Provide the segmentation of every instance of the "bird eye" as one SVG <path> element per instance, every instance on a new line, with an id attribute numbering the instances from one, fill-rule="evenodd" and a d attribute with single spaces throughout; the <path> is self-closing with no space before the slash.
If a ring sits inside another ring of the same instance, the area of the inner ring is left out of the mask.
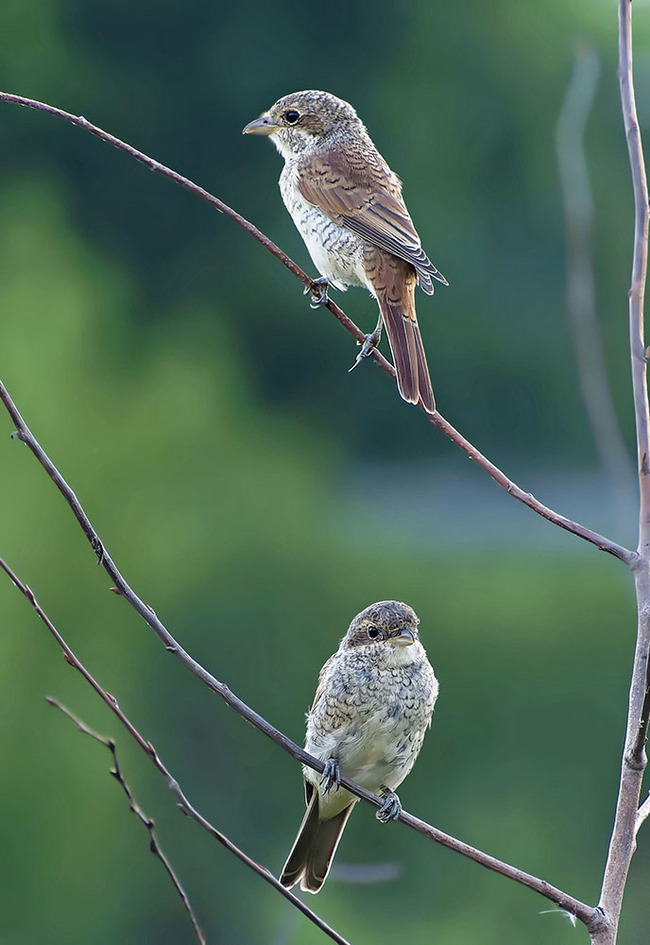
<path id="1" fill-rule="evenodd" d="M 284 112 L 284 118 L 288 124 L 295 124 L 300 117 L 300 113 L 293 109 Z"/>
<path id="2" fill-rule="evenodd" d="M 368 630 L 368 635 L 370 639 L 375 639 L 379 637 L 380 635 L 380 631 L 378 628 L 374 627 L 370 627 Z"/>

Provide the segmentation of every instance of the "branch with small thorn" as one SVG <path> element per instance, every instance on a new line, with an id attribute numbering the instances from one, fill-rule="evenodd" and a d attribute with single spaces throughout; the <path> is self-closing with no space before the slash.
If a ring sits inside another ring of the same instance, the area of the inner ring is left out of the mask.
<path id="1" fill-rule="evenodd" d="M 23 583 L 4 560 L 0 558 L 0 567 L 29 602 L 41 620 L 63 651 L 67 662 L 78 671 L 115 715 L 131 736 L 150 759 L 156 768 L 164 777 L 169 789 L 176 797 L 178 806 L 182 813 L 190 817 L 231 853 L 273 887 L 322 931 L 339 945 L 351 945 L 348 941 L 331 927 L 289 890 L 282 886 L 268 869 L 259 864 L 233 843 L 229 838 L 210 823 L 190 802 L 177 781 L 164 764 L 153 745 L 143 737 L 119 707 L 117 702 L 98 682 L 78 658 L 37 601 L 35 595 L 27 585 Z"/>
<path id="2" fill-rule="evenodd" d="M 113 739 L 102 736 L 91 729 L 67 708 L 52 697 L 45 697 L 48 704 L 62 712 L 76 727 L 79 731 L 105 746 L 111 753 L 113 760 L 113 767 L 109 772 L 121 787 L 129 803 L 129 808 L 149 833 L 149 849 L 161 862 L 189 917 L 199 944 L 204 945 L 207 941 L 204 933 L 199 924 L 188 897 L 170 862 L 161 848 L 156 834 L 154 821 L 145 814 L 137 803 L 132 792 L 122 774 L 117 755 L 116 743 Z"/>

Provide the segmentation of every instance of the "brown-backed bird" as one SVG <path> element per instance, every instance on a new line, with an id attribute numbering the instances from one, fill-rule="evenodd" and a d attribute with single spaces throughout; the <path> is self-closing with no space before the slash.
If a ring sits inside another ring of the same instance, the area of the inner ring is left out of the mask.
<path id="1" fill-rule="evenodd" d="M 324 301 L 327 282 L 342 290 L 352 285 L 367 287 L 380 305 L 380 319 L 374 333 L 368 336 L 360 354 L 365 357 L 379 341 L 382 322 L 385 326 L 395 366 L 400 395 L 408 402 L 417 403 L 420 399 L 428 412 L 434 413 L 435 403 L 414 302 L 416 283 L 429 295 L 434 292 L 433 279 L 449 284 L 423 251 L 421 242 L 403 200 L 401 183 L 376 148 L 352 105 L 324 91 L 302 91 L 282 97 L 266 112 L 243 128 L 246 134 L 269 135 L 286 161 L 279 180 L 283 199 L 322 278 Z"/>

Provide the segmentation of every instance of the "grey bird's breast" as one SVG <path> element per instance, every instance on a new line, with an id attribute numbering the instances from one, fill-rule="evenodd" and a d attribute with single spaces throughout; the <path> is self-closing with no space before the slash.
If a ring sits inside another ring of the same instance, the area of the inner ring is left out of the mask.
<path id="1" fill-rule="evenodd" d="M 287 161 L 280 177 L 279 184 L 284 203 L 306 245 L 312 259 L 318 271 L 340 290 L 345 290 L 349 285 L 370 287 L 363 264 L 364 241 L 349 230 L 336 224 L 317 207 L 304 199 L 299 190 L 297 182 L 298 164 L 294 161 Z"/>
<path id="2" fill-rule="evenodd" d="M 410 771 L 417 757 L 431 719 L 438 692 L 438 683 L 421 645 L 416 643 L 422 657 L 404 664 L 396 660 L 393 664 L 364 659 L 364 654 L 353 650 L 334 659 L 322 681 L 322 695 L 308 716 L 306 750 L 325 761 L 332 757 L 338 759 L 341 773 L 376 793 L 384 787 L 395 790 Z M 324 800 L 325 805 L 345 806 L 347 792 L 342 791 Z M 311 769 L 305 769 L 305 777 L 316 785 L 319 778 Z M 406 656 L 403 650 L 397 650 L 396 657 Z M 409 652 L 413 647 L 403 648 Z"/>

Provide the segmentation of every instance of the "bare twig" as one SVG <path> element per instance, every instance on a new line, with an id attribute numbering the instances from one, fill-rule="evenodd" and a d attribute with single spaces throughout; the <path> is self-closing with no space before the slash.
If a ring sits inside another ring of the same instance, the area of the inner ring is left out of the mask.
<path id="1" fill-rule="evenodd" d="M 638 810 L 635 825 L 635 837 L 644 822 L 650 815 L 650 795 L 648 795 Z"/>
<path id="2" fill-rule="evenodd" d="M 599 905 L 605 917 L 604 927 L 592 939 L 593 945 L 614 945 L 629 866 L 636 846 L 635 835 L 639 825 L 639 800 L 644 771 L 647 763 L 645 747 L 648 733 L 649 698 L 650 612 L 650 467 L 649 463 L 650 419 L 648 404 L 643 312 L 648 246 L 648 190 L 634 94 L 632 56 L 631 0 L 619 0 L 619 77 L 623 115 L 630 162 L 635 204 L 635 226 L 631 286 L 629 292 L 629 322 L 633 391 L 637 439 L 640 505 L 638 559 L 634 568 L 638 615 L 637 637 L 630 690 L 626 733 L 615 819 L 604 874 Z"/>
<path id="3" fill-rule="evenodd" d="M 61 118 L 87 131 L 144 164 L 153 171 L 161 174 L 188 190 L 232 219 L 278 259 L 295 276 L 306 286 L 313 287 L 315 282 L 255 226 L 223 202 L 193 182 L 85 119 L 49 105 L 23 96 L 0 92 L 0 100 L 45 112 Z M 555 512 L 513 482 L 468 441 L 438 412 L 432 415 L 427 414 L 432 425 L 441 431 L 488 473 L 510 495 L 549 521 L 630 565 L 634 563 L 635 553 Z M 325 304 L 347 331 L 351 333 L 358 342 L 364 342 L 365 336 L 358 326 L 329 298 Z M 393 366 L 375 348 L 371 354 L 377 365 L 394 379 L 396 375 Z"/>
<path id="4" fill-rule="evenodd" d="M 582 398 L 600 461 L 616 496 L 618 509 L 628 508 L 633 471 L 616 413 L 608 379 L 598 321 L 592 245 L 593 205 L 584 146 L 584 132 L 596 95 L 601 63 L 593 48 L 580 41 L 575 53 L 573 69 L 559 116 L 556 131 L 556 145 L 565 215 L 566 247 L 566 293 L 569 322 Z"/>
<path id="5" fill-rule="evenodd" d="M 204 933 L 199 924 L 188 897 L 168 859 L 160 847 L 155 829 L 154 821 L 145 814 L 137 803 L 123 775 L 118 761 L 116 745 L 113 739 L 102 736 L 91 729 L 67 708 L 51 697 L 46 697 L 46 701 L 53 707 L 61 711 L 67 718 L 71 720 L 78 730 L 105 746 L 111 753 L 113 760 L 113 768 L 110 773 L 121 787 L 129 803 L 130 809 L 149 833 L 149 849 L 160 860 L 168 875 L 190 919 L 198 941 L 203 945 L 207 941 Z"/>
<path id="6" fill-rule="evenodd" d="M 348 941 L 328 925 L 296 896 L 288 890 L 265 868 L 252 859 L 209 822 L 189 801 L 177 781 L 164 764 L 152 744 L 144 739 L 120 708 L 116 699 L 99 684 L 78 658 L 39 604 L 32 590 L 20 580 L 4 560 L 0 559 L 0 566 L 31 605 L 63 651 L 66 661 L 79 672 L 116 716 L 139 746 L 148 756 L 156 768 L 165 778 L 168 787 L 177 798 L 179 809 L 194 820 L 229 851 L 272 886 L 332 939 L 340 945 L 351 945 Z"/>
<path id="7" fill-rule="evenodd" d="M 490 475 L 492 479 L 510 495 L 553 524 L 592 544 L 624 562 L 630 567 L 634 566 L 636 559 L 636 553 L 621 546 L 605 537 L 558 513 L 543 504 L 530 493 L 526 492 L 510 479 L 496 466 L 490 461 L 437 412 L 429 416 L 430 423 L 439 429 L 446 435 L 473 460 Z"/>
<path id="8" fill-rule="evenodd" d="M 152 609 L 141 600 L 121 575 L 75 495 L 28 428 L 10 398 L 4 386 L 0 384 L 0 395 L 5 403 L 11 402 L 11 411 L 21 440 L 26 443 L 48 472 L 70 506 L 81 525 L 100 562 L 115 584 L 117 589 L 157 635 L 168 651 L 172 653 L 206 685 L 239 714 L 278 745 L 293 758 L 320 772 L 325 768 L 323 762 L 310 755 L 251 708 L 230 690 L 228 686 L 218 680 L 187 653 L 169 632 Z M 532 889 L 573 914 L 590 929 L 596 927 L 600 921 L 600 913 L 592 907 L 570 896 L 547 882 L 495 858 L 439 830 L 403 810 L 398 819 L 430 839 L 471 859 L 483 866 Z M 341 784 L 357 796 L 378 807 L 382 806 L 384 799 L 342 776 Z M 35 607 L 32 593 L 18 582 L 7 567 L 2 566 Z M 116 711 L 110 696 L 109 705 Z"/>

